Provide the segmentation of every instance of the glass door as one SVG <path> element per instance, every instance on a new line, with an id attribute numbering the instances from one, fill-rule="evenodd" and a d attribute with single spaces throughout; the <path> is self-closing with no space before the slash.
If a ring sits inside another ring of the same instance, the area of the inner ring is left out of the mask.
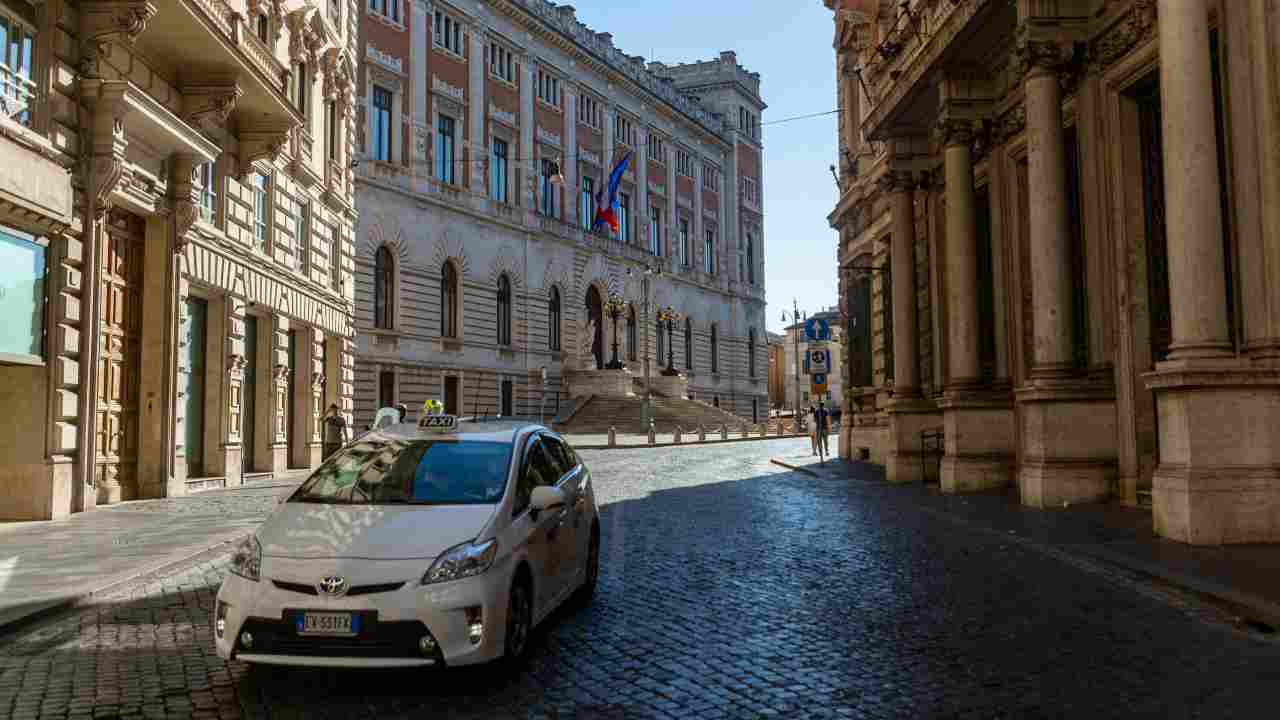
<path id="1" fill-rule="evenodd" d="M 242 472 L 252 472 L 254 468 L 254 453 L 256 430 L 255 416 L 256 412 L 256 377 L 257 355 L 258 319 L 252 316 L 245 316 L 245 362 L 242 390 L 241 406 L 242 418 Z"/>

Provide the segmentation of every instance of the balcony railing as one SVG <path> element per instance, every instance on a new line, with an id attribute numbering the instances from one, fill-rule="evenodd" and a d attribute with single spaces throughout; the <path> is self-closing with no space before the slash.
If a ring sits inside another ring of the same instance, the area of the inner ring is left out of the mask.
<path id="1" fill-rule="evenodd" d="M 30 121 L 30 108 L 35 96 L 35 84 L 27 77 L 19 72 L 15 73 L 7 64 L 0 63 L 0 107 L 6 116 L 20 124 L 27 125 Z"/>

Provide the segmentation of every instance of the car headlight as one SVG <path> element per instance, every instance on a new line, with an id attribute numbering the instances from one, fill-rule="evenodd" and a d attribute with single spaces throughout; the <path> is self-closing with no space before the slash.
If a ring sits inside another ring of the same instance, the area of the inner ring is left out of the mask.
<path id="1" fill-rule="evenodd" d="M 262 554 L 261 546 L 256 537 L 251 535 L 243 540 L 233 553 L 230 563 L 230 572 L 249 580 L 256 582 L 260 579 L 261 558 Z"/>
<path id="2" fill-rule="evenodd" d="M 497 543 L 495 538 L 482 543 L 464 543 L 449 549 L 439 556 L 420 580 L 424 585 L 455 580 L 478 575 L 484 572 L 493 565 L 497 552 Z"/>

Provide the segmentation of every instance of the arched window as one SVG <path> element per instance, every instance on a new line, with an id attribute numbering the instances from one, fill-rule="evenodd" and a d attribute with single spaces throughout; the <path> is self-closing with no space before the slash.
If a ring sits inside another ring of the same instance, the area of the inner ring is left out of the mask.
<path id="1" fill-rule="evenodd" d="M 686 365 L 686 369 L 693 369 L 693 336 L 691 320 L 686 317 L 684 332 L 684 348 Z"/>
<path id="2" fill-rule="evenodd" d="M 718 373 L 718 330 L 717 326 L 713 324 L 710 329 L 710 360 L 712 373 Z"/>
<path id="3" fill-rule="evenodd" d="M 458 334 L 458 281 L 456 271 L 452 262 L 446 261 L 442 268 L 441 291 L 441 335 L 445 337 L 456 338 Z"/>
<path id="4" fill-rule="evenodd" d="M 392 255 L 390 249 L 384 245 L 378 248 L 375 254 L 374 289 L 374 306 L 375 313 L 374 324 L 376 328 L 389 329 L 393 328 L 392 303 L 392 298 L 394 283 L 394 268 Z"/>
<path id="5" fill-rule="evenodd" d="M 549 349 L 556 351 L 561 350 L 561 298 L 559 288 L 552 286 L 548 307 L 549 341 Z"/>
<path id="6" fill-rule="evenodd" d="M 628 360 L 633 361 L 637 360 L 638 344 L 638 330 L 636 312 L 634 307 L 629 307 L 627 317 L 626 333 L 627 347 L 627 354 Z"/>
<path id="7" fill-rule="evenodd" d="M 749 377 L 756 377 L 756 332 L 753 327 L 749 331 L 747 352 L 748 358 L 748 373 Z"/>
<path id="8" fill-rule="evenodd" d="M 664 358 L 666 342 L 666 337 L 665 330 L 661 322 L 656 322 L 657 348 L 657 362 L 659 366 L 664 364 L 663 358 Z"/>
<path id="9" fill-rule="evenodd" d="M 511 345 L 512 310 L 511 285 L 507 275 L 503 274 L 498 278 L 497 299 L 497 342 L 501 345 Z"/>

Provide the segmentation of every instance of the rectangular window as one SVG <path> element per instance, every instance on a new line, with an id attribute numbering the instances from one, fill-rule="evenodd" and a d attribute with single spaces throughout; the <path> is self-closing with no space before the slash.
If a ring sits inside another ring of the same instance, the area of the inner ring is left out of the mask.
<path id="1" fill-rule="evenodd" d="M 438 179 L 442 182 L 451 184 L 455 183 L 454 134 L 454 120 L 447 116 L 441 115 L 438 120 L 437 163 Z"/>
<path id="2" fill-rule="evenodd" d="M 331 288 L 336 291 L 342 291 L 342 283 L 341 242 L 339 230 L 339 226 L 335 223 L 328 226 L 330 238 L 330 258 Z"/>
<path id="3" fill-rule="evenodd" d="M 657 256 L 661 255 L 661 210 L 657 207 L 650 206 L 649 213 L 648 250 L 652 255 Z"/>
<path id="4" fill-rule="evenodd" d="M 215 171 L 213 162 L 208 162 L 198 165 L 198 179 L 201 185 L 200 194 L 200 215 L 203 222 L 212 223 L 215 209 L 216 194 L 215 189 Z"/>
<path id="5" fill-rule="evenodd" d="M 541 161 L 541 171 L 539 175 L 540 201 L 540 213 L 548 217 L 557 217 L 556 208 L 556 199 L 557 189 L 551 181 L 552 161 L 544 157 Z"/>
<path id="6" fill-rule="evenodd" d="M 326 155 L 329 160 L 337 160 L 338 138 L 337 106 L 335 101 L 325 101 L 325 121 Z"/>
<path id="7" fill-rule="evenodd" d="M 625 117 L 620 112 L 615 114 L 614 138 L 616 143 L 634 148 L 637 143 L 635 127 L 629 119 Z"/>
<path id="8" fill-rule="evenodd" d="M 758 206 L 760 202 L 759 187 L 755 180 L 751 178 L 742 178 L 742 190 L 743 198 L 752 204 Z"/>
<path id="9" fill-rule="evenodd" d="M 372 113 L 371 124 L 372 128 L 371 149 L 372 159 L 376 161 L 391 162 L 391 121 L 392 93 L 382 87 L 375 85 L 372 92 Z"/>
<path id="10" fill-rule="evenodd" d="M 500 411 L 503 416 L 510 416 L 514 414 L 514 401 L 513 384 L 510 379 L 502 379 L 501 386 Z"/>
<path id="11" fill-rule="evenodd" d="M 602 112 L 599 103 L 589 96 L 584 94 L 579 96 L 578 105 L 578 118 L 579 122 L 595 129 L 600 130 L 602 123 Z"/>
<path id="12" fill-rule="evenodd" d="M 710 275 L 715 275 L 715 238 L 714 231 L 710 229 L 705 230 L 703 261 L 703 271 Z"/>
<path id="13" fill-rule="evenodd" d="M 493 142 L 491 166 L 491 197 L 495 200 L 504 203 L 508 202 L 507 178 L 508 166 L 508 145 L 506 141 L 494 138 Z"/>
<path id="14" fill-rule="evenodd" d="M 560 108 L 560 91 L 559 80 L 539 69 L 536 78 L 536 95 L 540 100 L 557 108 Z"/>
<path id="15" fill-rule="evenodd" d="M 679 221 L 679 228 L 677 250 L 677 258 L 681 266 L 690 266 L 690 235 L 689 221 L 682 217 Z"/>
<path id="16" fill-rule="evenodd" d="M 676 150 L 676 166 L 677 174 L 689 177 L 693 177 L 693 166 L 690 154 L 682 150 Z"/>
<path id="17" fill-rule="evenodd" d="M 583 229 L 590 230 L 592 226 L 594 217 L 594 179 L 585 175 L 582 179 L 581 196 L 579 204 L 579 210 L 581 225 Z"/>
<path id="18" fill-rule="evenodd" d="M 395 22 L 399 22 L 399 6 L 400 0 L 369 0 L 369 7 L 371 11 Z"/>
<path id="19" fill-rule="evenodd" d="M 308 91 L 310 87 L 310 80 L 306 63 L 295 63 L 293 67 L 294 101 L 296 107 L 305 118 L 307 111 L 307 101 Z"/>
<path id="20" fill-rule="evenodd" d="M 515 83 L 513 54 L 504 47 L 496 44 L 490 44 L 489 49 L 489 69 L 492 76 L 510 83 Z"/>
<path id="21" fill-rule="evenodd" d="M 661 163 L 665 160 L 665 143 L 656 135 L 650 133 L 647 143 L 647 156 L 650 160 Z"/>
<path id="22" fill-rule="evenodd" d="M 254 193 L 254 233 L 256 246 L 259 251 L 266 251 L 269 226 L 268 203 L 268 177 L 260 173 L 254 173 L 252 185 Z"/>
<path id="23" fill-rule="evenodd" d="M 43 348 L 47 242 L 25 233 L 5 227 L 0 227 L 0 360 L 9 356 L 19 360 L 38 361 L 43 358 Z"/>
<path id="24" fill-rule="evenodd" d="M 462 25 L 453 17 L 440 11 L 436 11 L 434 17 L 435 23 L 433 37 L 433 41 L 436 46 L 456 55 L 464 55 L 463 46 Z"/>
<path id="25" fill-rule="evenodd" d="M 624 193 L 619 193 L 618 197 L 619 207 L 618 215 L 619 229 L 619 240 L 624 243 L 630 243 L 631 239 L 630 226 L 630 199 L 628 194 Z"/>
<path id="26" fill-rule="evenodd" d="M 707 166 L 703 170 L 703 189 L 711 191 L 717 191 L 719 186 L 719 171 L 715 168 Z"/>
<path id="27" fill-rule="evenodd" d="M 6 115 L 20 124 L 29 126 L 31 119 L 30 108 L 35 96 L 35 85 L 32 80 L 34 37 L 31 25 L 9 15 L 0 15 L 0 50 L 3 54 L 0 59 L 0 102 Z"/>

